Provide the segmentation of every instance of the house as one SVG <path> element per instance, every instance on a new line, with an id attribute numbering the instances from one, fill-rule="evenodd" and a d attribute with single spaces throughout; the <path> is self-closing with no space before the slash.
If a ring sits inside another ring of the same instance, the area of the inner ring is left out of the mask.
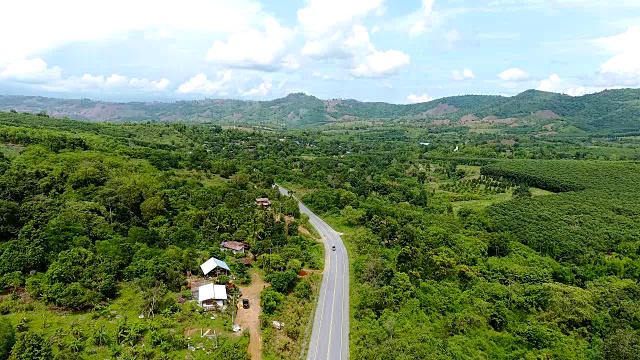
<path id="1" fill-rule="evenodd" d="M 222 274 L 229 274 L 230 270 L 229 266 L 223 261 L 215 258 L 211 258 L 200 266 L 205 276 L 210 275 L 212 276 Z"/>
<path id="2" fill-rule="evenodd" d="M 229 250 L 233 252 L 235 254 L 240 253 L 244 253 L 246 248 L 248 247 L 248 244 L 240 242 L 234 241 L 230 241 L 226 242 L 222 242 L 221 245 L 222 250 Z"/>
<path id="3" fill-rule="evenodd" d="M 204 308 L 216 306 L 223 307 L 227 302 L 227 293 L 225 285 L 215 285 L 210 283 L 199 287 L 198 290 L 198 304 Z"/>
<path id="4" fill-rule="evenodd" d="M 269 199 L 267 198 L 257 198 L 256 201 L 256 205 L 259 206 L 263 207 L 267 207 L 271 206 L 271 203 Z"/>

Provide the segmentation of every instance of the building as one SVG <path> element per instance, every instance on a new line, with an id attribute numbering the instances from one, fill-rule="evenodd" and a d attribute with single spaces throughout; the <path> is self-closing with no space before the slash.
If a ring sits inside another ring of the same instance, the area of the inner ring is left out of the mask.
<path id="1" fill-rule="evenodd" d="M 198 290 L 198 301 L 199 305 L 206 308 L 211 307 L 217 306 L 222 307 L 226 304 L 228 299 L 225 285 L 215 285 L 210 283 L 199 287 Z"/>
<path id="2" fill-rule="evenodd" d="M 267 198 L 257 198 L 256 201 L 256 205 L 259 206 L 263 207 L 267 207 L 271 206 L 271 203 L 269 199 Z"/>
<path id="3" fill-rule="evenodd" d="M 234 241 L 230 241 L 226 242 L 222 242 L 221 245 L 222 250 L 229 250 L 233 252 L 235 254 L 240 253 L 244 253 L 246 248 L 248 247 L 248 244 L 240 242 Z"/>
<path id="4" fill-rule="evenodd" d="M 214 276 L 222 274 L 228 275 L 230 273 L 230 269 L 228 265 L 223 261 L 215 258 L 211 258 L 200 266 L 205 276 L 209 275 L 210 276 Z"/>

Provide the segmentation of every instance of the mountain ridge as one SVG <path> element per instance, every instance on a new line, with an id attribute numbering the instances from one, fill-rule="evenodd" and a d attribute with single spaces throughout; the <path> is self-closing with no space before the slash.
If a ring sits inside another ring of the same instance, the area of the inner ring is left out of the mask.
<path id="1" fill-rule="evenodd" d="M 478 125 L 474 122 L 509 125 L 513 128 L 532 125 L 532 120 L 549 121 L 561 119 L 585 131 L 595 132 L 609 130 L 616 132 L 640 131 L 640 89 L 620 89 L 574 97 L 566 95 L 535 90 L 528 90 L 512 97 L 493 95 L 459 95 L 416 104 L 394 104 L 382 102 L 363 102 L 351 99 L 337 99 L 323 100 L 311 95 L 293 93 L 281 98 L 265 101 L 222 99 L 208 99 L 168 102 L 110 102 L 85 99 L 72 99 L 50 98 L 38 96 L 0 95 L 0 110 L 5 111 L 13 109 L 20 112 L 45 112 L 54 117 L 67 117 L 80 120 L 118 122 L 167 122 L 177 121 L 228 124 L 267 125 L 281 127 L 312 127 L 359 122 L 397 123 L 406 125 L 431 126 Z M 464 121 L 476 117 L 481 120 Z"/>

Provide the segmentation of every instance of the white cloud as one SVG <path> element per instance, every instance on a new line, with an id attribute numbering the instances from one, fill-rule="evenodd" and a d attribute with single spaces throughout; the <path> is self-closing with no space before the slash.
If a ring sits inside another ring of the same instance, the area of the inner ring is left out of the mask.
<path id="1" fill-rule="evenodd" d="M 372 43 L 367 28 L 359 22 L 367 16 L 372 15 L 381 16 L 384 12 L 383 0 L 352 0 L 348 1 L 336 0 L 306 0 L 306 6 L 298 11 L 298 24 L 305 38 L 305 42 L 301 50 L 302 55 L 310 58 L 335 59 L 351 62 L 351 73 L 358 77 L 377 77 L 394 74 L 398 68 L 409 63 L 410 56 L 398 50 L 379 51 Z M 379 27 L 375 30 L 379 31 Z"/>
<path id="2" fill-rule="evenodd" d="M 361 53 L 374 52 L 375 48 L 371 41 L 366 27 L 361 25 L 354 25 L 352 28 L 352 34 L 344 40 L 344 46 L 350 51 L 354 53 Z"/>
<path id="3" fill-rule="evenodd" d="M 247 90 L 240 90 L 237 92 L 243 96 L 251 97 L 260 96 L 266 96 L 270 94 L 273 87 L 273 86 L 270 80 L 269 80 L 262 82 L 258 87 Z"/>
<path id="4" fill-rule="evenodd" d="M 451 74 L 452 79 L 456 81 L 462 81 L 475 79 L 475 76 L 471 69 L 465 69 L 461 71 L 457 70 L 453 70 Z"/>
<path id="5" fill-rule="evenodd" d="M 410 62 L 410 56 L 402 51 L 394 50 L 388 50 L 386 51 L 377 51 L 367 56 L 365 60 L 354 68 L 351 72 L 354 77 L 377 77 L 396 74 L 398 69 L 409 64 Z"/>
<path id="6" fill-rule="evenodd" d="M 23 0 L 19 1 L 2 1 L 3 18 L 0 22 L 0 64 L 28 58 L 46 51 L 69 43 L 106 38 L 131 31 L 164 28 L 168 30 L 196 30 L 202 33 L 217 33 L 228 34 L 249 28 L 265 17 L 259 2 L 255 0 L 182 0 L 179 7 L 174 2 L 151 0 L 114 0 L 96 10 L 95 3 L 90 1 L 64 0 L 51 1 L 47 0 Z"/>
<path id="7" fill-rule="evenodd" d="M 338 31 L 330 37 L 324 39 L 307 41 L 301 52 L 305 56 L 316 58 L 326 58 L 330 57 L 351 60 L 352 64 L 351 70 L 351 74 L 356 77 L 379 77 L 395 74 L 399 68 L 410 63 L 410 56 L 402 51 L 396 50 L 389 50 L 383 51 L 377 50 L 371 41 L 367 28 L 362 25 L 357 24 L 351 26 L 350 30 Z"/>
<path id="8" fill-rule="evenodd" d="M 560 93 L 571 96 L 582 96 L 588 94 L 599 92 L 609 89 L 619 89 L 623 86 L 590 86 L 573 84 L 567 81 L 556 74 L 552 74 L 548 79 L 543 79 L 537 88 L 537 90 L 551 92 Z"/>
<path id="9" fill-rule="evenodd" d="M 232 70 L 227 70 L 225 71 L 218 71 L 215 81 L 209 80 L 205 74 L 201 73 L 197 74 L 188 81 L 180 85 L 177 91 L 183 94 L 196 94 L 219 95 L 222 93 L 226 86 L 232 78 Z"/>
<path id="10" fill-rule="evenodd" d="M 512 68 L 507 70 L 506 70 L 499 74 L 498 75 L 499 78 L 505 81 L 512 82 L 520 82 L 528 80 L 530 78 L 529 74 L 522 70 L 518 68 Z"/>
<path id="11" fill-rule="evenodd" d="M 380 13 L 383 9 L 383 0 L 307 0 L 305 7 L 298 10 L 297 14 L 298 22 L 304 33 L 307 39 L 319 39 L 327 36 L 331 36 L 337 32 L 349 27 L 357 21 L 372 13 Z"/>
<path id="12" fill-rule="evenodd" d="M 299 69 L 301 65 L 300 64 L 295 56 L 291 55 L 286 55 L 282 60 L 282 64 L 281 62 L 282 67 L 286 69 L 295 70 Z"/>
<path id="13" fill-rule="evenodd" d="M 156 29 L 151 29 L 144 32 L 144 40 L 149 41 L 159 41 L 163 40 L 168 39 L 171 37 L 171 33 L 168 29 L 164 28 L 160 28 Z"/>
<path id="14" fill-rule="evenodd" d="M 266 70 L 276 70 L 281 66 L 284 61 L 284 54 L 293 34 L 292 30 L 281 26 L 275 18 L 271 17 L 267 17 L 264 22 L 264 33 L 254 29 L 250 29 L 232 34 L 228 38 L 226 42 L 216 40 L 208 51 L 206 58 L 207 61 L 218 63 L 232 67 L 249 68 L 256 68 Z"/>
<path id="15" fill-rule="evenodd" d="M 419 103 L 429 102 L 435 99 L 431 97 L 426 94 L 420 95 L 411 94 L 407 97 L 407 101 L 412 104 Z"/>
<path id="16" fill-rule="evenodd" d="M 367 28 L 361 25 L 353 25 L 350 29 L 337 32 L 331 36 L 323 39 L 313 40 L 308 40 L 303 47 L 301 51 L 302 55 L 314 58 L 324 58 L 328 57 L 347 58 L 351 58 L 356 56 L 374 52 L 375 48 L 370 39 Z"/>
<path id="17" fill-rule="evenodd" d="M 537 90 L 543 91 L 550 92 L 558 91 L 557 88 L 562 82 L 561 78 L 556 74 L 552 74 L 548 79 L 545 79 L 540 82 L 540 84 L 537 88 Z"/>
<path id="18" fill-rule="evenodd" d="M 102 90 L 115 91 L 163 91 L 167 89 L 170 83 L 168 79 L 164 78 L 157 80 L 151 80 L 144 78 L 131 78 L 117 74 L 113 74 L 107 77 L 102 75 L 94 76 L 90 74 L 86 74 L 81 77 L 73 76 L 59 81 L 46 84 L 41 88 L 51 91 L 59 91 L 63 92 L 78 91 L 98 91 Z"/>
<path id="19" fill-rule="evenodd" d="M 79 91 L 104 89 L 115 90 L 140 90 L 155 91 L 167 89 L 170 83 L 168 79 L 163 78 L 159 80 L 151 80 L 144 78 L 131 78 L 117 74 L 113 74 L 107 77 L 102 75 L 94 76 L 90 74 L 86 74 L 81 77 L 73 76 L 62 78 L 62 69 L 56 66 L 50 67 L 43 59 L 37 58 L 36 59 L 20 60 L 9 64 L 0 74 L 0 80 L 7 80 L 36 85 L 40 88 L 51 91 Z"/>
<path id="20" fill-rule="evenodd" d="M 582 9 L 595 8 L 602 8 L 609 9 L 617 7 L 620 8 L 636 8 L 640 7 L 640 2 L 637 0 L 620 0 L 612 1 L 590 0 L 493 0 L 487 4 L 491 7 L 497 7 L 505 11 L 542 9 L 565 8 L 578 8 Z"/>
<path id="21" fill-rule="evenodd" d="M 426 29 L 429 26 L 433 23 L 434 12 L 433 7 L 436 0 L 422 0 L 422 4 L 421 8 L 418 13 L 413 16 L 417 18 L 413 23 L 409 29 L 409 34 L 412 39 L 422 34 Z"/>
<path id="22" fill-rule="evenodd" d="M 445 33 L 444 38 L 446 41 L 449 47 L 453 47 L 453 45 L 461 40 L 462 40 L 462 35 L 457 29 L 453 29 Z"/>
<path id="23" fill-rule="evenodd" d="M 146 89 L 152 89 L 163 90 L 167 89 L 171 82 L 167 79 L 165 77 L 158 81 L 153 80 L 153 81 L 144 78 L 140 79 L 136 78 L 129 79 L 129 86 L 133 88 Z"/>
<path id="24" fill-rule="evenodd" d="M 39 58 L 32 59 L 18 60 L 7 65 L 0 73 L 0 79 L 5 79 L 18 81 L 28 83 L 44 83 L 60 79 L 62 71 L 62 69 L 56 66 L 57 67 L 50 68 L 46 62 Z"/>
<path id="25" fill-rule="evenodd" d="M 622 80 L 632 78 L 636 80 L 640 80 L 640 47 L 637 45 L 640 44 L 640 25 L 636 25 L 627 29 L 626 32 L 614 36 L 598 38 L 592 42 L 614 56 L 599 66 L 602 74 L 612 75 Z"/>

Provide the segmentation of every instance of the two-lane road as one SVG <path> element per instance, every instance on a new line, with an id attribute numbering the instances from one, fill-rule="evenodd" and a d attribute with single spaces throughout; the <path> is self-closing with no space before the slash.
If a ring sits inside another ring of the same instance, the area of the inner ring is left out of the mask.
<path id="1" fill-rule="evenodd" d="M 336 360 L 349 358 L 349 267 L 346 249 L 339 234 L 303 204 L 299 202 L 300 212 L 309 215 L 309 221 L 321 236 L 325 249 L 325 264 L 318 302 L 315 315 L 312 334 L 307 356 L 307 360 Z M 280 192 L 284 195 L 289 195 L 287 190 L 279 186 Z M 331 249 L 335 245 L 335 252 Z"/>

